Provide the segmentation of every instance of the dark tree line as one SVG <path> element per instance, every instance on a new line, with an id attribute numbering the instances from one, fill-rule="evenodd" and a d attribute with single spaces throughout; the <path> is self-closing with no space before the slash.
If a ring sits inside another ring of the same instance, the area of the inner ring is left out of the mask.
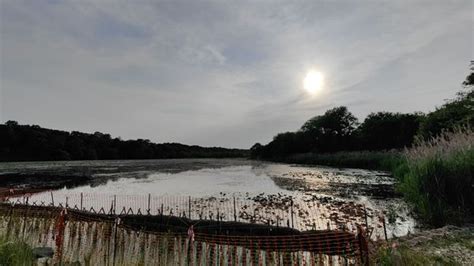
<path id="1" fill-rule="evenodd" d="M 411 146 L 416 138 L 427 139 L 437 135 L 445 130 L 450 130 L 462 126 L 474 127 L 474 63 L 471 72 L 463 83 L 465 91 L 459 92 L 456 98 L 447 102 L 436 110 L 427 114 L 419 113 L 412 113 L 404 114 L 400 113 L 384 112 L 370 113 L 361 124 L 356 117 L 344 106 L 334 108 L 327 111 L 322 115 L 315 116 L 307 121 L 298 131 L 282 133 L 275 136 L 271 142 L 266 145 L 256 143 L 251 149 L 251 156 L 254 158 L 275 159 L 298 153 L 328 153 L 342 151 L 367 150 L 372 151 L 399 149 Z"/>
<path id="2" fill-rule="evenodd" d="M 128 140 L 122 140 L 119 138 L 113 138 L 108 134 L 97 132 L 93 134 L 82 133 L 76 131 L 70 132 L 48 129 L 33 125 L 20 125 L 14 121 L 9 121 L 4 124 L 0 124 L 0 161 L 27 161 L 50 160 L 80 160 L 113 159 L 151 159 L 174 158 L 212 158 L 235 157 L 244 157 L 248 156 L 248 151 L 237 149 L 230 149 L 215 147 L 209 147 L 192 146 L 176 143 L 155 144 L 146 139 Z"/>

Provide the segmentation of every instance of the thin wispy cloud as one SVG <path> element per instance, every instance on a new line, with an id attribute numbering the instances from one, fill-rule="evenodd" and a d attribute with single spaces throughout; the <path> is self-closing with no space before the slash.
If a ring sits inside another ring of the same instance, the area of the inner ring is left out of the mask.
<path id="1" fill-rule="evenodd" d="M 125 138 L 146 138 L 158 142 L 179 142 L 211 146 L 248 147 L 257 141 L 268 142 L 276 132 L 295 130 L 307 119 L 333 106 L 346 105 L 361 119 L 371 111 L 385 110 L 406 112 L 431 110 L 456 92 L 467 73 L 469 61 L 472 57 L 472 1 L 294 1 L 225 2 L 221 1 L 10 1 L 1 1 L 1 121 L 12 120 L 66 130 L 101 131 Z M 309 101 L 302 89 L 302 79 L 309 68 L 317 68 L 326 75 L 325 92 Z"/>

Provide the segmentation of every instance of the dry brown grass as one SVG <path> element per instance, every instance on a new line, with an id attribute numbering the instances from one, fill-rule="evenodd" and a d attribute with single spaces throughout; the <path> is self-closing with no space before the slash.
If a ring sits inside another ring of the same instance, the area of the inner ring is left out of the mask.
<path id="1" fill-rule="evenodd" d="M 468 127 L 460 127 L 452 131 L 446 131 L 439 135 L 427 141 L 419 139 L 416 140 L 412 148 L 406 149 L 404 153 L 409 162 L 412 161 L 417 161 L 435 157 L 444 158 L 448 157 L 454 153 L 461 152 L 466 152 L 474 147 L 474 131 Z"/>

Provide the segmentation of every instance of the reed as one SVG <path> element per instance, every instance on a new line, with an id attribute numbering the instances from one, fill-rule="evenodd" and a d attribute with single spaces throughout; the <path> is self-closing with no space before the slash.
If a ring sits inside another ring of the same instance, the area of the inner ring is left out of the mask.
<path id="1" fill-rule="evenodd" d="M 452 131 L 443 131 L 440 135 L 424 141 L 422 138 L 417 138 L 412 148 L 408 149 L 405 149 L 404 156 L 410 161 L 426 160 L 428 158 L 447 158 L 456 153 L 467 152 L 473 149 L 474 145 L 474 133 L 472 129 L 468 127 L 459 127 Z"/>
<path id="2" fill-rule="evenodd" d="M 474 212 L 473 182 L 474 162 L 474 134 L 471 128 L 459 128 L 450 132 L 446 131 L 437 137 L 426 141 L 417 141 L 416 145 L 404 152 L 404 161 L 394 170 L 394 174 L 399 180 L 397 188 L 405 197 L 407 201 L 411 204 L 421 220 L 429 225 L 437 227 L 447 224 L 460 224 L 472 220 Z"/>

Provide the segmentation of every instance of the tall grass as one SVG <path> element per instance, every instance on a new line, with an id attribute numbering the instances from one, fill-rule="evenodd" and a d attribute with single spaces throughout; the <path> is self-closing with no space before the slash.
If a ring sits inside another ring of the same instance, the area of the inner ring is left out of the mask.
<path id="1" fill-rule="evenodd" d="M 34 259 L 34 255 L 33 255 L 31 247 L 22 241 L 18 240 L 8 240 L 5 236 L 0 236 L 0 265 L 5 265 L 26 266 L 33 265 Z"/>
<path id="2" fill-rule="evenodd" d="M 289 163 L 307 164 L 316 165 L 324 165 L 337 167 L 358 168 L 382 170 L 391 170 L 401 163 L 403 157 L 402 156 L 401 152 L 395 151 L 385 151 L 381 152 L 365 151 L 343 151 L 345 152 L 327 153 L 313 153 L 297 154 L 291 155 L 279 161 L 283 161 Z"/>
<path id="3" fill-rule="evenodd" d="M 398 190 L 403 193 L 407 201 L 411 204 L 421 220 L 428 224 L 436 227 L 448 224 L 459 224 L 472 219 L 474 212 L 473 180 L 474 166 L 474 132 L 468 128 L 460 128 L 452 132 L 445 132 L 439 136 L 427 141 L 417 141 L 413 148 L 404 151 L 405 160 L 394 171 L 395 176 L 399 178 Z"/>

